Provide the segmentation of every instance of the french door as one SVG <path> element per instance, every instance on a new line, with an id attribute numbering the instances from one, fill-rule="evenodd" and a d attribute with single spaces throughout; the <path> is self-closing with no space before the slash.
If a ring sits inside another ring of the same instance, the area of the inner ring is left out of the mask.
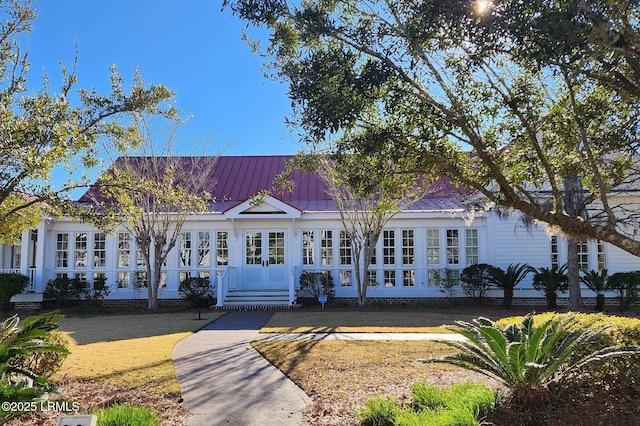
<path id="1" fill-rule="evenodd" d="M 242 289 L 288 289 L 287 280 L 286 266 L 287 252 L 287 235 L 285 230 L 246 230 L 244 233 L 244 250 L 243 278 Z"/>

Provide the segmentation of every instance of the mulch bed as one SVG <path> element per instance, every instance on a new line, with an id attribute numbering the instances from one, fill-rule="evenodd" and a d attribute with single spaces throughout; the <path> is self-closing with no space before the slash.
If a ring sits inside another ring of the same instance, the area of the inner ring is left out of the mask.
<path id="1" fill-rule="evenodd" d="M 95 380 L 83 379 L 70 376 L 63 376 L 57 383 L 57 393 L 52 395 L 50 399 L 66 399 L 70 401 L 79 403 L 81 407 L 80 413 L 91 412 L 96 409 L 106 408 L 113 404 L 144 406 L 156 410 L 164 426 L 186 426 L 189 412 L 180 405 L 175 397 L 123 387 Z M 56 426 L 57 418 L 64 413 L 53 411 L 28 412 L 22 416 L 7 423 L 7 426 L 39 425 L 46 426 Z"/>

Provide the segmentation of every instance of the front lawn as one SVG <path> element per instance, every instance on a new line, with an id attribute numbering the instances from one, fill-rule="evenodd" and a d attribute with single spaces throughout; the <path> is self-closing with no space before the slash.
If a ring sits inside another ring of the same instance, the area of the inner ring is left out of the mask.
<path id="1" fill-rule="evenodd" d="M 331 333 L 335 332 L 376 333 L 394 332 L 399 333 L 448 333 L 449 331 L 443 328 L 442 324 L 453 324 L 456 320 L 469 321 L 480 316 L 488 316 L 493 320 L 509 316 L 524 314 L 528 312 L 527 308 L 515 308 L 511 310 L 506 310 L 498 306 L 464 306 L 450 309 L 426 310 L 371 310 L 349 309 L 308 309 L 277 312 L 260 331 L 264 333 Z"/>
<path id="2" fill-rule="evenodd" d="M 77 317 L 67 317 L 62 320 L 60 328 L 70 339 L 70 354 L 65 361 L 61 372 L 78 377 L 96 379 L 115 384 L 143 390 L 176 395 L 180 393 L 172 361 L 172 349 L 178 342 L 222 315 L 218 312 L 207 312 L 199 322 L 196 314 L 189 312 L 173 313 L 141 314 Z"/>
<path id="3" fill-rule="evenodd" d="M 448 386 L 454 383 L 473 381 L 479 383 L 491 383 L 484 376 L 447 365 L 426 364 L 415 361 L 420 358 L 442 355 L 453 352 L 447 345 L 430 341 L 294 341 L 268 340 L 252 342 L 252 346 L 302 388 L 314 401 L 305 414 L 307 425 L 324 425 L 341 426 L 358 424 L 355 414 L 358 407 L 363 406 L 367 399 L 377 396 L 395 396 L 398 401 L 405 401 L 414 382 L 421 381 L 440 386 Z"/>

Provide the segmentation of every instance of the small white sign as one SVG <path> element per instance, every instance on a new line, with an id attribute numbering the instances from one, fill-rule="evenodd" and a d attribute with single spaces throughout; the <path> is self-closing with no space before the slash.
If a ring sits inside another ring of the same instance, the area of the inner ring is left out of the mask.
<path id="1" fill-rule="evenodd" d="M 59 417 L 57 421 L 56 426 L 96 426 L 97 422 L 97 416 L 90 414 L 85 414 L 83 415 L 64 415 Z"/>

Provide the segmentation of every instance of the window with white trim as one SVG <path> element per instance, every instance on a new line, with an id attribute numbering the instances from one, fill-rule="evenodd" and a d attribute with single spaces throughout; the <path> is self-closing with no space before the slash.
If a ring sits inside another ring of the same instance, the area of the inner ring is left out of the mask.
<path id="1" fill-rule="evenodd" d="M 136 267 L 139 268 L 146 268 L 146 263 L 142 248 L 140 244 L 136 244 Z"/>
<path id="2" fill-rule="evenodd" d="M 210 240 L 210 233 L 206 231 L 198 231 L 198 267 L 206 267 L 210 266 L 211 259 Z"/>
<path id="3" fill-rule="evenodd" d="M 446 229 L 446 265 L 459 265 L 460 261 L 459 254 L 460 256 L 459 233 L 458 229 Z"/>
<path id="4" fill-rule="evenodd" d="M 333 231 L 329 230 L 320 230 L 321 244 L 321 265 L 333 265 Z"/>
<path id="5" fill-rule="evenodd" d="M 190 267 L 192 264 L 191 260 L 192 252 L 192 233 L 187 231 L 188 232 L 181 232 L 179 240 L 179 267 Z"/>
<path id="6" fill-rule="evenodd" d="M 414 230 L 402 230 L 402 265 L 414 265 L 415 261 L 414 234 Z"/>
<path id="7" fill-rule="evenodd" d="M 558 268 L 559 266 L 559 255 L 558 236 L 553 235 L 555 236 L 551 236 L 551 265 L 552 269 L 554 267 Z"/>
<path id="8" fill-rule="evenodd" d="M 117 263 L 118 268 L 126 268 L 130 267 L 131 263 L 131 244 L 132 236 L 127 232 L 119 232 L 118 235 L 118 250 L 117 248 L 118 265 Z"/>
<path id="9" fill-rule="evenodd" d="M 229 261 L 228 233 L 225 231 L 218 231 L 216 235 L 216 243 L 217 251 L 216 262 L 218 266 L 227 266 Z"/>
<path id="10" fill-rule="evenodd" d="M 606 269 L 606 259 L 605 246 L 604 242 L 598 240 L 596 243 L 597 245 L 597 264 L 598 270 L 601 270 Z"/>
<path id="11" fill-rule="evenodd" d="M 440 235 L 438 229 L 427 229 L 427 264 L 431 266 L 436 266 L 441 264 L 440 256 Z"/>
<path id="12" fill-rule="evenodd" d="M 350 287 L 352 284 L 352 274 L 350 270 L 341 270 L 340 273 L 340 286 L 346 287 Z"/>
<path id="13" fill-rule="evenodd" d="M 367 285 L 370 286 L 376 286 L 378 285 L 377 280 L 377 271 L 369 269 L 367 272 Z"/>
<path id="14" fill-rule="evenodd" d="M 395 265 L 395 230 L 383 230 L 382 240 L 383 262 L 384 265 Z"/>
<path id="15" fill-rule="evenodd" d="M 106 234 L 102 232 L 98 232 L 93 234 L 93 264 L 94 268 L 104 268 L 106 265 Z"/>
<path id="16" fill-rule="evenodd" d="M 122 271 L 117 273 L 117 281 L 116 279 L 118 289 L 126 289 L 130 288 L 131 280 L 131 273 L 129 272 L 122 272 Z"/>
<path id="17" fill-rule="evenodd" d="M 384 270 L 383 272 L 384 286 L 387 287 L 395 287 L 396 285 L 396 271 L 394 270 Z"/>
<path id="18" fill-rule="evenodd" d="M 340 264 L 343 265 L 352 265 L 352 252 L 351 243 L 349 238 L 345 231 L 341 231 L 340 234 L 339 244 Z"/>
<path id="19" fill-rule="evenodd" d="M 403 270 L 403 286 L 406 287 L 414 287 L 415 285 L 415 270 Z"/>
<path id="20" fill-rule="evenodd" d="M 87 243 L 88 237 L 87 233 L 77 233 L 75 237 L 75 242 L 74 265 L 77 268 L 86 268 L 88 263 Z M 85 279 L 86 282 L 86 276 Z"/>
<path id="21" fill-rule="evenodd" d="M 479 263 L 479 253 L 478 230 L 476 229 L 465 229 L 466 237 L 466 266 L 477 264 Z"/>
<path id="22" fill-rule="evenodd" d="M 314 265 L 314 231 L 302 231 L 302 255 L 303 265 Z"/>
<path id="23" fill-rule="evenodd" d="M 577 244 L 578 258 L 578 263 L 581 271 L 589 271 L 589 258 L 588 241 L 579 241 L 575 244 Z"/>
<path id="24" fill-rule="evenodd" d="M 69 233 L 58 233 L 56 239 L 56 268 L 68 268 L 69 250 Z"/>

